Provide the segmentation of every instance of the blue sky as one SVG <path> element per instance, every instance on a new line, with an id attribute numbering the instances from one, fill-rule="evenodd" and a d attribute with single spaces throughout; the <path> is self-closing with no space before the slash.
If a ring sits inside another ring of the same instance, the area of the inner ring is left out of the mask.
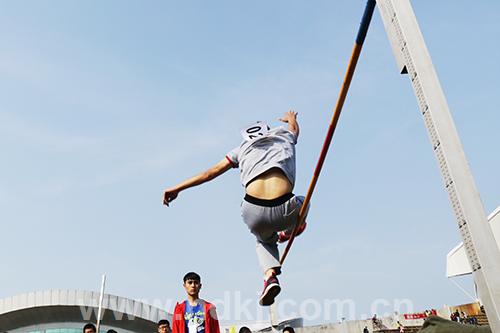
<path id="1" fill-rule="evenodd" d="M 255 119 L 272 123 L 290 108 L 299 112 L 300 132 L 296 193 L 305 193 L 331 116 L 365 3 L 361 1 L 190 1 L 2 1 L 0 5 L 0 150 L 4 159 L 0 166 L 1 276 L 0 298 L 40 289 L 63 288 L 98 290 L 101 273 L 108 273 L 108 292 L 132 298 L 165 300 L 182 298 L 181 278 L 189 269 L 201 272 L 204 282 L 203 296 L 209 299 L 222 298 L 225 291 L 237 292 L 256 301 L 263 284 L 254 251 L 254 240 L 240 219 L 239 207 L 243 192 L 236 170 L 207 185 L 182 193 L 169 209 L 160 204 L 163 189 L 214 164 L 239 142 L 239 129 Z M 445 254 L 461 240 L 408 77 L 399 75 L 379 15 L 376 11 L 339 125 L 312 203 L 307 232 L 296 241 L 284 269 L 282 299 L 353 299 L 357 305 L 356 317 L 370 314 L 370 305 L 378 298 L 412 300 L 416 310 L 470 301 L 445 276 Z M 495 41 L 500 33 L 500 3 L 487 0 L 471 5 L 449 1 L 414 0 L 414 8 L 443 87 L 487 213 L 500 205 L 499 107 L 500 49 Z M 459 281 L 470 290 L 471 279 Z"/>

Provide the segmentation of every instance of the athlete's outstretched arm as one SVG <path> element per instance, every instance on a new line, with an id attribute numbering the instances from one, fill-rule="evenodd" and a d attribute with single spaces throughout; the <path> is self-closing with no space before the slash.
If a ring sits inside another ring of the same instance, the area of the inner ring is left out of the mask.
<path id="1" fill-rule="evenodd" d="M 163 204 L 169 206 L 169 203 L 175 199 L 181 191 L 195 186 L 200 185 L 213 179 L 224 173 L 228 170 L 232 168 L 232 165 L 228 159 L 225 158 L 209 169 L 197 175 L 186 180 L 171 188 L 164 190 L 163 200 Z"/>
<path id="2" fill-rule="evenodd" d="M 288 123 L 288 130 L 295 134 L 298 139 L 299 133 L 299 125 L 296 118 L 297 116 L 297 112 L 291 110 L 287 112 L 286 112 L 283 117 L 279 118 L 279 120 L 283 122 Z"/>

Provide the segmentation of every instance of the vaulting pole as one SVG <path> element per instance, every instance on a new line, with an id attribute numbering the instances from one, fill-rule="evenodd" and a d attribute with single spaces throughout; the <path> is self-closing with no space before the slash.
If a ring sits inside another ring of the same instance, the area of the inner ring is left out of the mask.
<path id="1" fill-rule="evenodd" d="M 305 213 L 308 206 L 317 182 L 333 136 L 335 130 L 340 116 L 355 69 L 368 29 L 374 10 L 376 4 L 376 0 L 368 0 L 365 9 L 361 23 L 358 32 L 356 40 L 348 66 L 337 102 L 335 107 L 333 116 L 315 170 L 307 193 L 299 214 L 294 230 L 280 259 L 280 263 L 283 264 L 285 260 L 297 233 L 298 228 L 303 222 Z"/>

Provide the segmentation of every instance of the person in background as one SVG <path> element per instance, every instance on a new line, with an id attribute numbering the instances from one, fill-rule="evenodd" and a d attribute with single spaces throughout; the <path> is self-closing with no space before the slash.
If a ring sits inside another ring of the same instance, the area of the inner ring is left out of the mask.
<path id="1" fill-rule="evenodd" d="M 171 333 L 171 330 L 170 323 L 167 319 L 163 319 L 159 321 L 157 325 L 157 333 Z"/>
<path id="2" fill-rule="evenodd" d="M 460 313 L 458 309 L 456 309 L 455 312 L 455 321 L 457 322 L 461 322 L 461 318 Z"/>
<path id="3" fill-rule="evenodd" d="M 244 326 L 240 328 L 238 332 L 239 333 L 252 333 L 252 332 L 248 327 Z"/>
<path id="4" fill-rule="evenodd" d="M 468 316 L 466 312 L 464 311 L 462 311 L 461 314 L 461 322 L 464 323 L 468 323 Z"/>
<path id="5" fill-rule="evenodd" d="M 401 321 L 397 321 L 397 327 L 400 333 L 404 333 L 404 326 L 399 322 Z"/>
<path id="6" fill-rule="evenodd" d="M 83 333 L 96 333 L 96 329 L 95 325 L 91 323 L 86 323 L 88 324 L 84 325 L 83 329 Z"/>

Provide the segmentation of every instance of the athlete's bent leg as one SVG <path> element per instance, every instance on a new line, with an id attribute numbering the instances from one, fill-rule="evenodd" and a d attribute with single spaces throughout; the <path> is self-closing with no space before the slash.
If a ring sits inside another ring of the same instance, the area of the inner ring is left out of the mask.
<path id="1" fill-rule="evenodd" d="M 288 241 L 292 234 L 296 224 L 302 206 L 304 201 L 304 196 L 296 196 L 289 201 L 287 209 L 291 213 L 286 214 L 285 217 L 286 223 L 288 227 L 284 230 L 278 233 L 278 243 L 282 243 Z M 298 236 L 303 233 L 307 225 L 305 221 L 310 207 L 309 203 L 305 213 L 304 219 L 298 229 L 296 236 Z"/>

